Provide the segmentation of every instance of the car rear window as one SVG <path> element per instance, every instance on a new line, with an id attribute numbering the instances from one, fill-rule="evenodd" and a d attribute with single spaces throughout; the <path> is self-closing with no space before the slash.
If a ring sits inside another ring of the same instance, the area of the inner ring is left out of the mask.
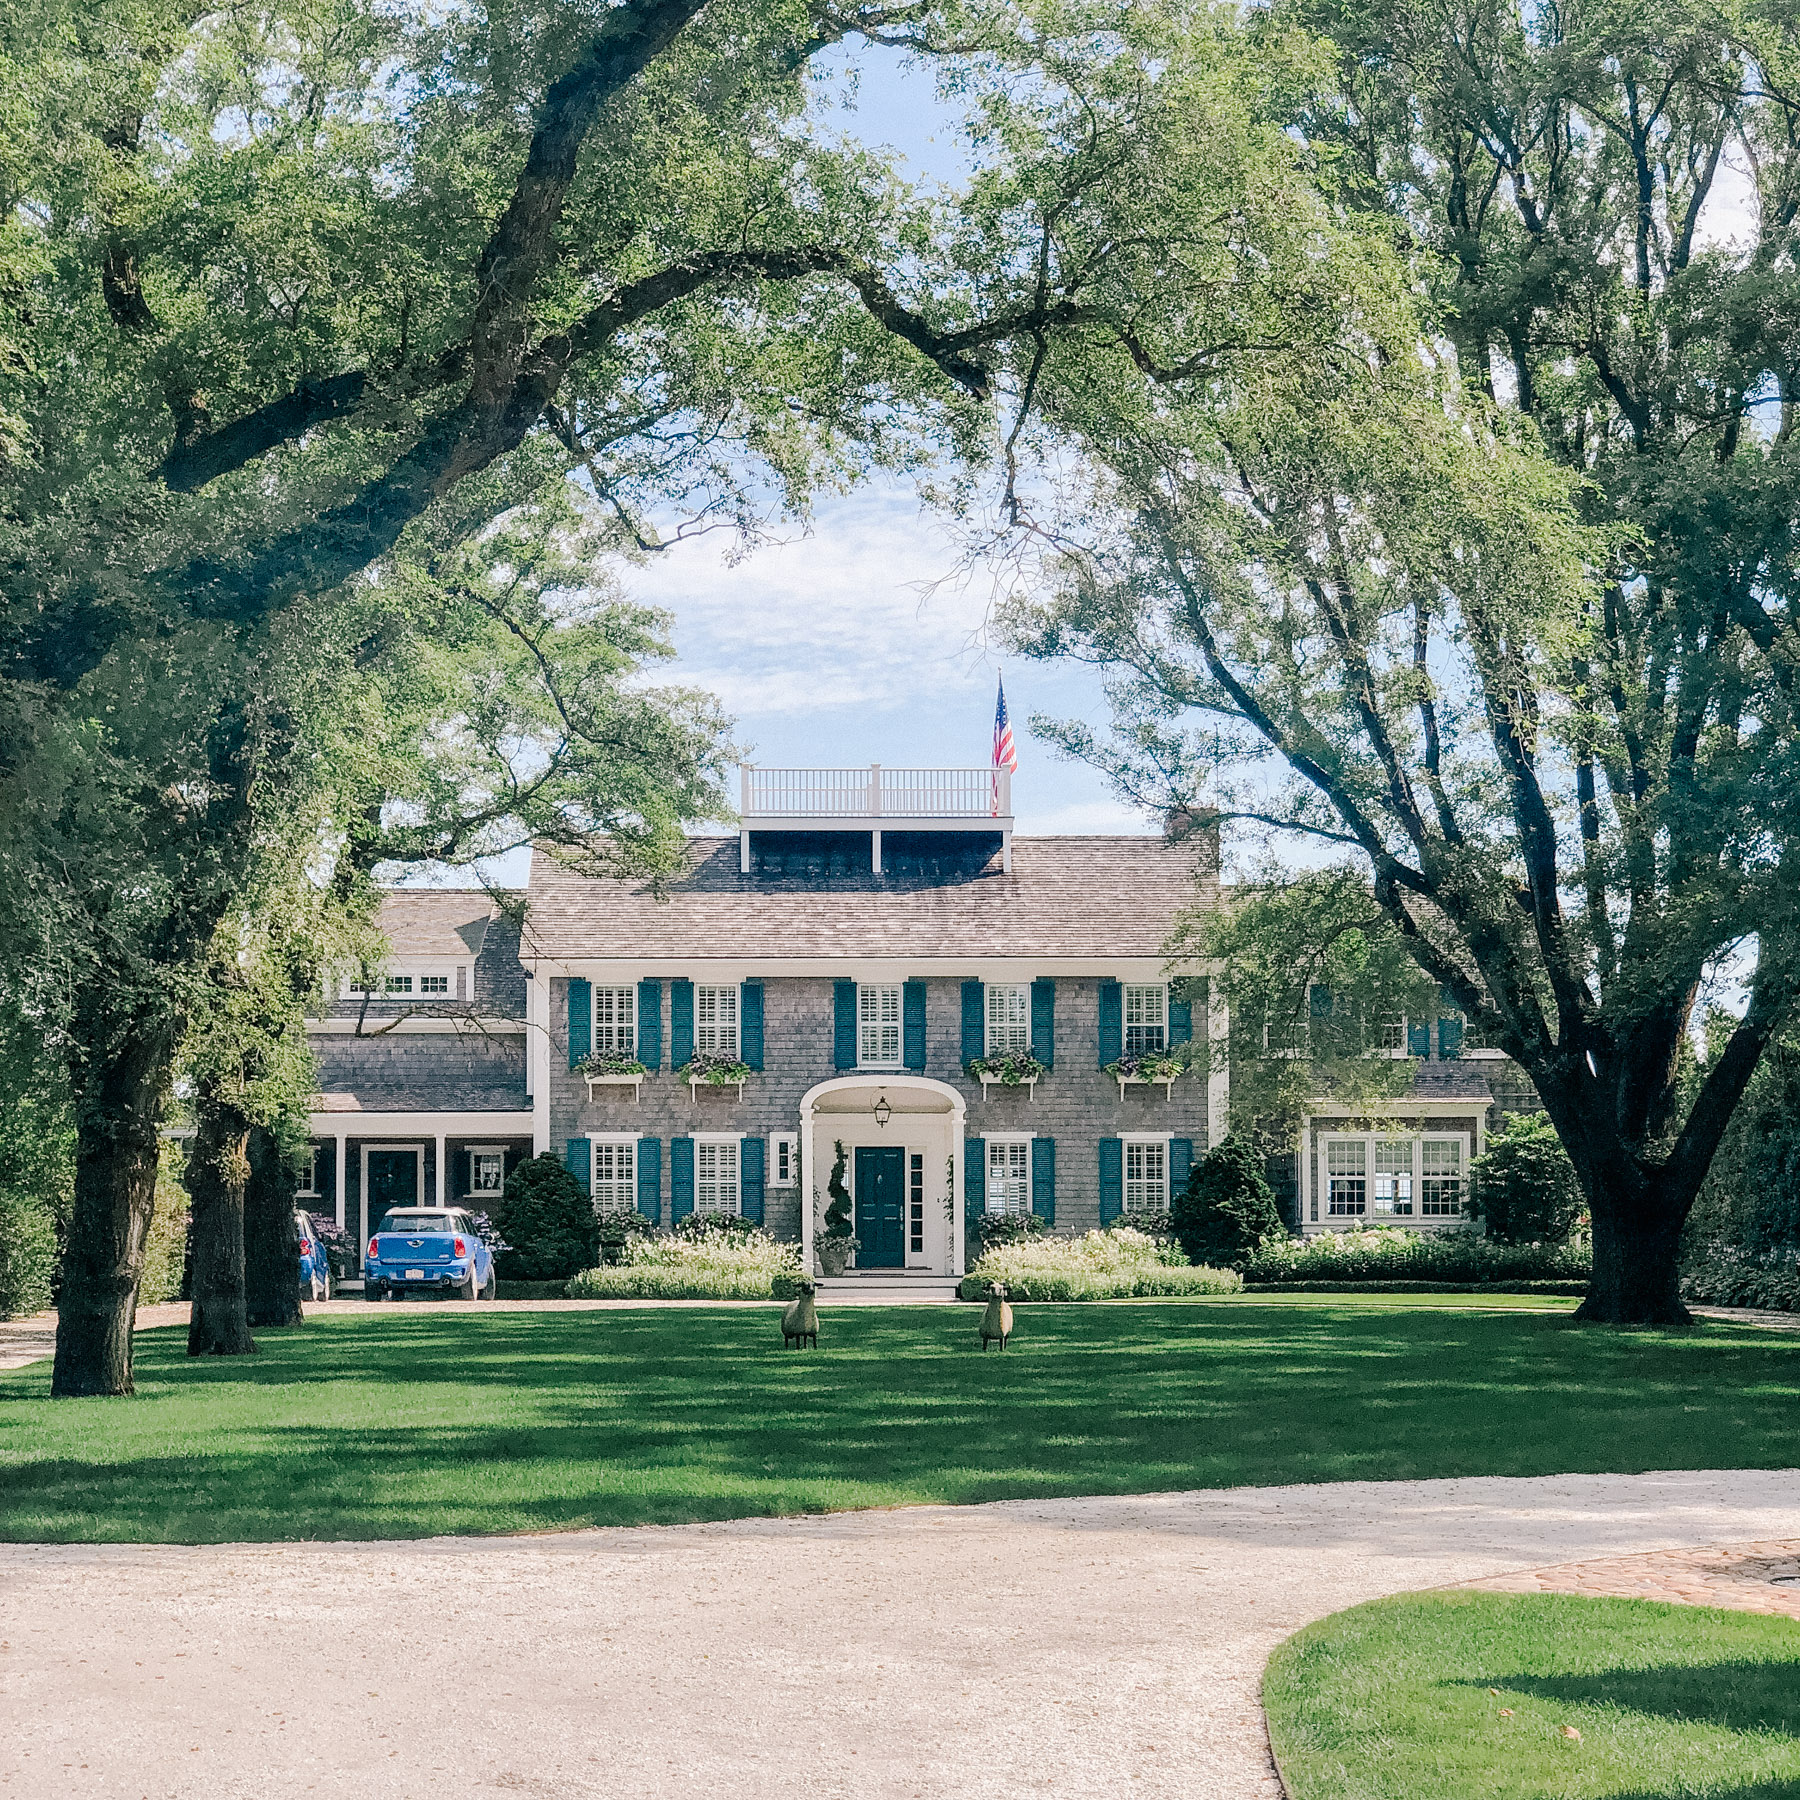
<path id="1" fill-rule="evenodd" d="M 383 1232 L 415 1234 L 430 1233 L 444 1233 L 453 1229 L 448 1215 L 435 1213 L 390 1213 L 384 1219 L 378 1229 Z"/>

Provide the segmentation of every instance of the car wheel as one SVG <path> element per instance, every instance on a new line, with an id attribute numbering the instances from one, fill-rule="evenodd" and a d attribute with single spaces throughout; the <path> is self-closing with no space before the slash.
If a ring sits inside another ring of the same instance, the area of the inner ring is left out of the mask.
<path id="1" fill-rule="evenodd" d="M 480 1291 L 474 1266 L 472 1261 L 466 1278 L 455 1290 L 455 1297 L 461 1300 L 473 1302 L 480 1298 Z"/>
<path id="2" fill-rule="evenodd" d="M 497 1288 L 497 1276 L 491 1265 L 485 1285 L 481 1290 L 481 1297 L 491 1302 L 496 1298 Z"/>

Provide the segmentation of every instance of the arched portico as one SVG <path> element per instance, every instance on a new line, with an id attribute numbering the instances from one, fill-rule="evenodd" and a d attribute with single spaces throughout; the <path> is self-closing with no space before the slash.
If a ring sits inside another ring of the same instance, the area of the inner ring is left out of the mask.
<path id="1" fill-rule="evenodd" d="M 910 1221 L 904 1266 L 959 1277 L 964 1271 L 964 1099 L 947 1083 L 909 1072 L 859 1071 L 818 1083 L 805 1094 L 800 1105 L 803 1187 L 800 1198 L 803 1262 L 813 1268 L 816 1192 L 821 1209 L 836 1142 L 842 1141 L 849 1152 L 849 1181 L 855 1194 L 857 1149 L 898 1148 L 909 1165 L 913 1156 L 922 1158 L 924 1250 L 913 1251 Z M 888 1122 L 879 1123 L 876 1107 L 885 1098 Z"/>

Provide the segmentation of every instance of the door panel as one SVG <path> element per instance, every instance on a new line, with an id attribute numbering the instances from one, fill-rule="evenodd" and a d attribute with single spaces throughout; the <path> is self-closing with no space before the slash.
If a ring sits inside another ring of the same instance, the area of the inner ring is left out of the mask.
<path id="1" fill-rule="evenodd" d="M 859 1268 L 905 1267 L 904 1213 L 904 1150 L 899 1147 L 859 1147 L 855 1152 L 856 1234 L 860 1244 L 855 1257 Z"/>
<path id="2" fill-rule="evenodd" d="M 373 1235 L 385 1213 L 394 1207 L 416 1207 L 419 1203 L 418 1152 L 414 1150 L 372 1150 L 367 1155 L 368 1191 L 366 1196 L 365 1237 Z"/>

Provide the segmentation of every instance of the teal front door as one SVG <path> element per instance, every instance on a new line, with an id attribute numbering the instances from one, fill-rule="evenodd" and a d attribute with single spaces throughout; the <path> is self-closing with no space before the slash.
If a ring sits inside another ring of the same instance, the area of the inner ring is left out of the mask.
<path id="1" fill-rule="evenodd" d="M 898 1147 L 859 1147 L 856 1151 L 855 1172 L 857 1259 L 858 1268 L 897 1268 L 905 1266 L 904 1216 L 904 1150 Z"/>
<path id="2" fill-rule="evenodd" d="M 412 1149 L 370 1149 L 367 1153 L 367 1192 L 365 1198 L 365 1240 L 376 1232 L 383 1217 L 391 1209 L 416 1207 L 419 1203 L 419 1151 Z"/>

